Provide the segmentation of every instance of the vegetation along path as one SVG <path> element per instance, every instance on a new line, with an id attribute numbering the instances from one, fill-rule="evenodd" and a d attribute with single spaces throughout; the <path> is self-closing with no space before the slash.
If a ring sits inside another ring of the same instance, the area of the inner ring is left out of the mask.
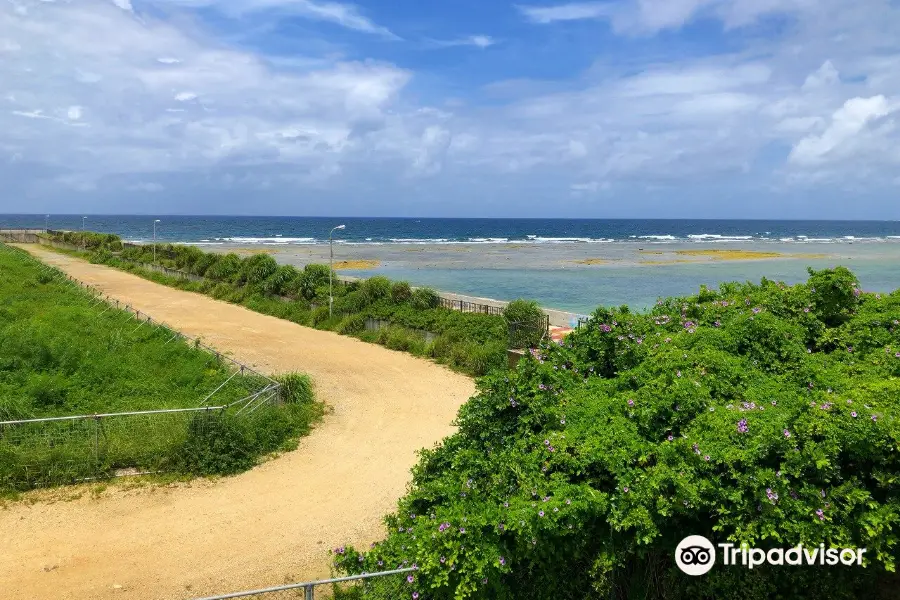
<path id="1" fill-rule="evenodd" d="M 0 596 L 20 599 L 97 598 L 169 599 L 254 588 L 329 575 L 329 550 L 348 541 L 362 547 L 384 536 L 382 516 L 392 511 L 405 489 L 418 448 L 430 447 L 450 433 L 457 408 L 476 391 L 473 380 L 430 362 L 337 334 L 307 328 L 196 294 L 169 288 L 117 270 L 29 245 L 24 247 L 44 261 L 175 328 L 268 373 L 302 371 L 313 377 L 318 398 L 334 409 L 310 436 L 301 439 L 299 449 L 236 477 L 161 487 L 112 486 L 99 494 L 86 493 L 68 501 L 9 502 L 0 512 Z"/>

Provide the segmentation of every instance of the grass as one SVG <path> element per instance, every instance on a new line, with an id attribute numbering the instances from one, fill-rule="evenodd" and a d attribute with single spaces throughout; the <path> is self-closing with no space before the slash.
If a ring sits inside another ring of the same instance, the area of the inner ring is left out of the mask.
<path id="1" fill-rule="evenodd" d="M 595 258 L 589 258 L 573 261 L 574 263 L 584 265 L 599 265 L 608 264 L 609 260 L 605 259 Z"/>
<path id="2" fill-rule="evenodd" d="M 265 377 L 250 375 L 231 378 L 232 370 L 217 356 L 171 337 L 171 331 L 140 323 L 129 313 L 107 306 L 21 251 L 0 245 L 0 421 L 196 407 L 215 390 L 209 405 L 225 405 L 241 399 L 269 384 Z M 311 384 L 304 375 L 285 374 L 281 405 L 266 405 L 248 418 L 237 418 L 232 411 L 163 414 L 0 426 L 0 490 L 18 490 L 112 474 L 124 468 L 140 471 L 173 471 L 197 475 L 233 473 L 251 467 L 264 454 L 291 448 L 321 414 L 321 406 L 313 401 Z"/>

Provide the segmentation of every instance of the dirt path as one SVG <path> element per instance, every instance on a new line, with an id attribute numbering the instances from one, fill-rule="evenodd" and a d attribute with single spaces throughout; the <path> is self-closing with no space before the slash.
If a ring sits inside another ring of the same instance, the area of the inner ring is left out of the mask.
<path id="1" fill-rule="evenodd" d="M 219 481 L 134 489 L 113 486 L 95 498 L 89 493 L 70 501 L 15 502 L 0 510 L 0 597 L 22 599 L 93 598 L 174 599 L 301 581 L 329 575 L 328 550 L 347 542 L 365 546 L 384 535 L 381 517 L 392 510 L 405 489 L 417 449 L 431 446 L 452 432 L 451 423 L 459 406 L 475 392 L 473 380 L 423 360 L 328 332 L 317 331 L 196 294 L 175 290 L 108 267 L 91 264 L 35 246 L 23 246 L 35 255 L 147 314 L 269 373 L 297 370 L 311 374 L 319 398 L 334 408 L 321 425 L 292 452 L 241 475 Z"/>

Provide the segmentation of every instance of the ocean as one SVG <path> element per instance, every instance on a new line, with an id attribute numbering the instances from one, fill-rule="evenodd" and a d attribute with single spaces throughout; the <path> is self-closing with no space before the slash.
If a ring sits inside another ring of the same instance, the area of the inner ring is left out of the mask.
<path id="1" fill-rule="evenodd" d="M 380 274 L 445 291 L 503 300 L 530 298 L 550 307 L 587 315 L 599 305 L 614 306 L 626 304 L 639 311 L 652 305 L 659 297 L 695 294 L 701 285 L 713 287 L 724 281 L 758 281 L 764 277 L 789 283 L 806 281 L 808 267 L 819 269 L 843 265 L 852 269 L 867 291 L 890 292 L 900 288 L 900 221 L 854 221 L 478 219 L 346 218 L 85 215 L 85 229 L 119 234 L 124 240 L 147 243 L 153 239 L 153 221 L 158 218 L 157 239 L 162 242 L 195 244 L 211 251 L 226 252 L 232 249 L 266 249 L 280 262 L 299 265 L 329 260 L 328 234 L 333 227 L 343 224 L 347 228 L 335 232 L 335 259 L 377 260 L 375 269 L 342 271 L 360 277 Z M 81 229 L 83 215 L 8 215 L 0 217 L 0 228 L 44 227 L 45 219 L 51 229 Z M 709 248 L 736 248 L 782 254 L 777 260 L 725 261 L 688 260 L 677 253 Z"/>
<path id="2" fill-rule="evenodd" d="M 114 233 L 129 241 L 150 241 L 153 236 L 153 221 L 158 218 L 157 237 L 161 241 L 225 245 L 303 245 L 327 243 L 330 228 L 344 223 L 346 229 L 336 232 L 335 243 L 418 244 L 499 243 L 607 243 L 621 241 L 656 243 L 687 241 L 702 243 L 724 241 L 842 242 L 849 241 L 900 242 L 900 221 L 813 221 L 701 220 L 514 219 L 478 219 L 350 218 L 187 216 L 140 216 L 86 215 L 85 226 L 88 230 Z M 46 221 L 51 229 L 81 229 L 83 215 L 0 215 L 0 228 L 34 227 L 43 229 Z"/>

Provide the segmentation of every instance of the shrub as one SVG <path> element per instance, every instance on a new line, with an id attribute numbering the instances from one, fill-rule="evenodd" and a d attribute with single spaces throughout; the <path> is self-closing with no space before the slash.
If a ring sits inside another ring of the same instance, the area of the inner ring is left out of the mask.
<path id="1" fill-rule="evenodd" d="M 256 462 L 256 453 L 252 445 L 252 440 L 242 423 L 232 415 L 216 412 L 203 412 L 196 415 L 190 422 L 186 439 L 182 445 L 176 450 L 173 461 L 175 466 L 182 472 L 198 475 L 225 475 L 234 474 L 252 468 Z"/>
<path id="2" fill-rule="evenodd" d="M 390 280 L 383 276 L 374 276 L 364 281 L 361 285 L 361 292 L 370 304 L 386 298 L 390 298 L 392 291 L 392 285 Z"/>
<path id="3" fill-rule="evenodd" d="M 217 281 L 226 282 L 233 282 L 238 276 L 242 267 L 242 262 L 239 256 L 233 253 L 229 253 L 221 257 L 209 266 L 209 268 L 205 271 L 204 276 Z"/>
<path id="4" fill-rule="evenodd" d="M 358 314 L 354 314 L 346 317 L 342 320 L 336 329 L 337 333 L 348 335 L 359 333 L 365 329 L 365 317 Z"/>
<path id="5" fill-rule="evenodd" d="M 330 270 L 327 265 L 310 264 L 305 266 L 299 281 L 299 290 L 302 296 L 308 300 L 311 300 L 317 297 L 317 292 L 320 287 L 328 287 Z"/>
<path id="6" fill-rule="evenodd" d="M 438 307 L 440 304 L 440 297 L 432 288 L 417 288 L 413 293 L 411 303 L 414 308 L 420 310 L 426 310 Z"/>
<path id="7" fill-rule="evenodd" d="M 411 300 L 413 293 L 411 286 L 405 281 L 393 283 L 391 290 L 391 300 L 396 304 L 402 304 Z"/>
<path id="8" fill-rule="evenodd" d="M 544 317 L 544 313 L 535 301 L 521 299 L 517 299 L 509 303 L 503 310 L 503 315 L 509 324 L 533 324 L 542 322 Z"/>
<path id="9" fill-rule="evenodd" d="M 277 272 L 279 268 L 278 264 L 272 257 L 267 254 L 259 254 L 248 257 L 243 261 L 237 281 L 237 283 L 245 284 L 253 286 L 261 284 Z"/>
<path id="10" fill-rule="evenodd" d="M 274 378 L 280 385 L 279 390 L 279 400 L 283 403 L 310 403 L 314 401 L 313 386 L 312 381 L 308 375 L 297 373 L 286 373 Z"/>
<path id="11" fill-rule="evenodd" d="M 388 599 L 415 592 L 434 600 L 474 598 L 568 598 L 726 599 L 890 597 L 898 579 L 891 574 L 900 556 L 900 492 L 892 475 L 900 470 L 896 441 L 900 435 L 900 291 L 885 297 L 849 292 L 846 273 L 832 271 L 813 274 L 809 283 L 791 287 L 773 283 L 722 286 L 719 293 L 663 300 L 650 313 L 635 314 L 618 309 L 599 309 L 584 328 L 525 357 L 513 373 L 495 372 L 480 380 L 477 394 L 458 412 L 458 431 L 436 449 L 423 452 L 407 494 L 386 521 L 389 537 L 362 553 L 348 547 L 335 562 L 344 573 L 371 572 L 382 564 L 417 564 L 413 585 L 384 580 L 363 591 L 364 597 Z M 673 550 L 687 534 L 766 548 L 798 545 L 868 548 L 865 569 L 822 568 L 715 569 L 701 579 L 684 576 L 674 565 Z M 478 344 L 452 343 L 451 361 L 479 368 Z M 828 347 L 804 347 L 806 333 L 820 326 Z M 822 312 L 806 308 L 819 293 Z"/>

